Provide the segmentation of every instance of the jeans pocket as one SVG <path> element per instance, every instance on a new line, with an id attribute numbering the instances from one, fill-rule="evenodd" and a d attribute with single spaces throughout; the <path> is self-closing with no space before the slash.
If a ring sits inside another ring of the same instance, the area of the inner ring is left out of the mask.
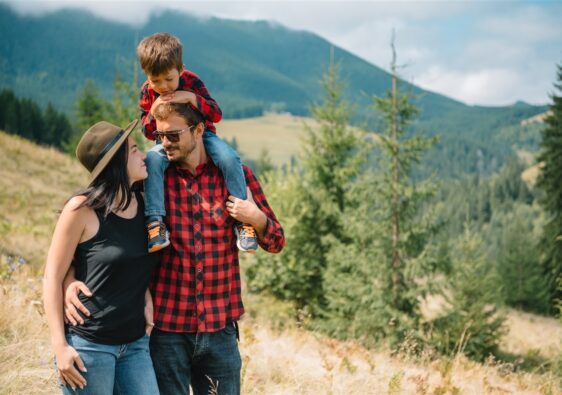
<path id="1" fill-rule="evenodd" d="M 232 321 L 228 321 L 224 329 L 221 331 L 226 335 L 231 336 L 236 335 L 236 330 L 235 323 Z"/>

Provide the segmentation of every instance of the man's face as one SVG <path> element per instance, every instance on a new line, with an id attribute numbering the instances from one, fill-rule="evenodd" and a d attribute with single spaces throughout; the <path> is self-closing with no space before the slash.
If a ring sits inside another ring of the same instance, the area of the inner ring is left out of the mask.
<path id="1" fill-rule="evenodd" d="M 174 132 L 179 132 L 179 141 L 175 142 L 171 142 L 166 136 L 161 139 L 162 145 L 170 162 L 187 162 L 188 157 L 196 148 L 198 143 L 196 131 L 196 126 L 189 127 L 184 118 L 176 114 L 171 113 L 166 120 L 157 120 L 157 127 L 158 131 L 163 133 Z"/>
<path id="2" fill-rule="evenodd" d="M 178 69 L 172 68 L 167 71 L 157 75 L 149 74 L 147 72 L 148 81 L 151 88 L 160 95 L 168 94 L 176 91 L 179 85 L 179 81 L 180 73 Z"/>

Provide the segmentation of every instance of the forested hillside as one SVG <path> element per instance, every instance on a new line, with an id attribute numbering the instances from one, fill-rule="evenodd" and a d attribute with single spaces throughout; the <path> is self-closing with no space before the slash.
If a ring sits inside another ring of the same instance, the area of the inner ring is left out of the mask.
<path id="1" fill-rule="evenodd" d="M 73 118 L 76 98 L 88 79 L 92 80 L 106 98 L 111 98 L 116 73 L 138 85 L 145 76 L 135 66 L 135 46 L 141 38 L 157 31 L 168 31 L 180 37 L 185 46 L 184 59 L 186 66 L 200 75 L 219 102 L 227 119 L 260 115 L 265 111 L 288 112 L 298 115 L 309 115 L 310 104 L 320 99 L 319 78 L 327 70 L 332 44 L 313 33 L 292 30 L 267 22 L 247 22 L 196 17 L 175 11 L 168 11 L 152 16 L 146 24 L 136 27 L 100 19 L 84 11 L 66 10 L 37 17 L 17 15 L 7 5 L 0 5 L 0 88 L 11 88 L 18 96 L 31 98 L 44 107 L 50 102 Z M 413 126 L 417 133 L 441 136 L 441 142 L 432 152 L 429 167 L 443 175 L 457 175 L 463 172 L 492 172 L 498 169 L 512 152 L 513 141 L 497 138 L 503 128 L 515 126 L 522 120 L 544 111 L 545 107 L 532 106 L 522 103 L 506 107 L 469 106 L 441 95 L 425 91 L 404 81 L 401 88 L 412 95 L 413 102 L 420 110 L 420 115 Z M 389 73 L 335 46 L 334 58 L 347 85 L 346 97 L 357 109 L 350 122 L 357 125 L 367 122 L 376 131 L 381 125 L 372 110 L 372 96 L 382 96 L 389 87 Z"/>

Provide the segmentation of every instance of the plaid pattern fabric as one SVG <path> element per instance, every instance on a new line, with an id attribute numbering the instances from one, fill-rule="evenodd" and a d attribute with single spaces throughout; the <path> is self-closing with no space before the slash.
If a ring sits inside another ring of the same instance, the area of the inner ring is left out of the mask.
<path id="1" fill-rule="evenodd" d="M 233 228 L 234 220 L 228 213 L 225 204 L 229 195 L 224 179 L 219 169 L 210 160 L 197 167 L 195 176 L 171 163 L 165 177 L 166 223 L 170 232 L 170 246 L 164 250 L 160 266 L 155 271 L 151 286 L 156 327 L 162 330 L 172 332 L 214 332 L 224 328 L 227 321 L 239 319 L 245 313 L 241 297 L 240 271 L 236 238 Z M 258 243 L 267 252 L 277 253 L 283 248 L 285 241 L 282 228 L 268 204 L 258 181 L 250 168 L 243 166 L 247 184 L 257 205 L 269 217 L 264 237 Z"/>
<path id="2" fill-rule="evenodd" d="M 191 91 L 196 95 L 197 109 L 202 113 L 206 120 L 206 128 L 216 134 L 216 129 L 213 123 L 218 123 L 222 118 L 222 113 L 218 104 L 211 96 L 201 79 L 194 73 L 184 69 L 180 75 L 178 89 L 177 90 Z M 141 118 L 142 130 L 145 136 L 150 140 L 154 140 L 153 132 L 157 129 L 155 120 L 150 113 L 151 106 L 159 96 L 150 86 L 148 80 L 142 85 L 140 94 L 139 105 L 141 112 Z"/>

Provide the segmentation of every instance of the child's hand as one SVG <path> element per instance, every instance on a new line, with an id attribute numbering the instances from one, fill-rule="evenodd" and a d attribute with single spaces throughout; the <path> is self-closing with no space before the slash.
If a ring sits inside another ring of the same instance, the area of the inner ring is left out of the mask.
<path id="1" fill-rule="evenodd" d="M 164 100 L 162 100 L 162 96 L 159 96 L 154 102 L 151 107 L 150 112 L 151 115 L 154 115 L 154 113 L 153 113 L 156 108 L 160 103 L 164 102 Z"/>
<path id="2" fill-rule="evenodd" d="M 164 102 L 185 103 L 190 103 L 193 107 L 197 108 L 196 96 L 193 92 L 187 91 L 176 91 L 168 94 L 162 95 L 157 99 L 161 99 L 163 103 Z"/>

